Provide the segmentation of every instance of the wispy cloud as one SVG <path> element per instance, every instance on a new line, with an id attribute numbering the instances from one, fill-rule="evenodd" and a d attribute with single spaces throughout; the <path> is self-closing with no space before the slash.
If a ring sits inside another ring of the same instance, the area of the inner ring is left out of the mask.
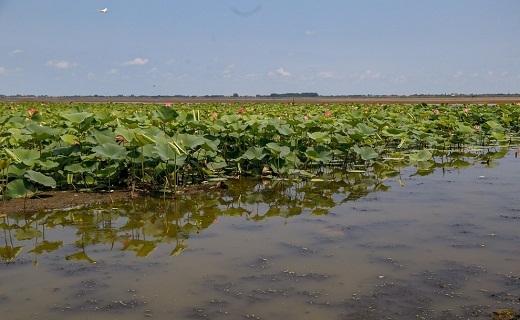
<path id="1" fill-rule="evenodd" d="M 124 65 L 131 66 L 140 66 L 145 65 L 149 63 L 149 59 L 148 58 L 144 58 L 138 57 L 134 59 L 126 62 L 125 61 Z"/>
<path id="2" fill-rule="evenodd" d="M 231 78 L 233 74 L 235 67 L 235 65 L 233 64 L 227 65 L 223 72 L 223 77 L 226 78 Z"/>
<path id="3" fill-rule="evenodd" d="M 314 36 L 318 33 L 314 30 L 306 30 L 305 33 L 306 36 Z"/>
<path id="4" fill-rule="evenodd" d="M 279 68 L 273 71 L 271 71 L 267 74 L 271 77 L 281 77 L 286 78 L 291 77 L 292 74 L 288 71 L 286 70 L 282 67 Z"/>
<path id="5" fill-rule="evenodd" d="M 317 76 L 321 79 L 331 79 L 335 77 L 335 74 L 333 72 L 327 71 L 320 71 L 322 72 L 318 72 Z"/>
<path id="6" fill-rule="evenodd" d="M 63 60 L 51 60 L 47 62 L 46 65 L 50 67 L 63 70 L 73 68 L 77 66 L 77 63 Z"/>
<path id="7" fill-rule="evenodd" d="M 10 52 L 9 53 L 10 56 L 14 56 L 20 54 L 24 52 L 22 49 L 16 49 Z"/>
<path id="8" fill-rule="evenodd" d="M 383 77 L 383 75 L 379 72 L 375 72 L 371 70 L 366 70 L 358 76 L 358 80 L 373 80 L 382 79 Z"/>
<path id="9" fill-rule="evenodd" d="M 459 79 L 465 76 L 464 72 L 460 71 L 455 72 L 452 76 L 455 79 Z"/>
<path id="10" fill-rule="evenodd" d="M 7 69 L 5 67 L 1 67 L 0 65 L 0 76 L 8 75 L 7 74 Z"/>
<path id="11" fill-rule="evenodd" d="M 111 69 L 106 73 L 110 75 L 115 75 L 119 73 L 119 70 L 114 68 Z"/>

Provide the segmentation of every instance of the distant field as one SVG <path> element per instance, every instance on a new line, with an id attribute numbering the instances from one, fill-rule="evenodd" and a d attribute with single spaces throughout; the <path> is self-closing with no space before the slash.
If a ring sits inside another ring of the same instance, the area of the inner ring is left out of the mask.
<path id="1" fill-rule="evenodd" d="M 287 103 L 291 102 L 306 103 L 351 103 L 374 104 L 418 104 L 422 103 L 433 104 L 497 104 L 520 103 L 520 96 L 457 96 L 453 97 L 449 96 L 413 97 L 389 97 L 301 97 L 293 98 L 241 97 L 236 98 L 226 97 L 195 97 L 191 98 L 185 97 L 8 97 L 0 98 L 0 101 L 31 101 L 54 102 L 93 102 L 91 103 L 104 102 L 139 103 L 164 103 L 168 102 L 187 103 L 210 103 L 257 102 L 264 103 L 268 102 L 277 103 Z"/>

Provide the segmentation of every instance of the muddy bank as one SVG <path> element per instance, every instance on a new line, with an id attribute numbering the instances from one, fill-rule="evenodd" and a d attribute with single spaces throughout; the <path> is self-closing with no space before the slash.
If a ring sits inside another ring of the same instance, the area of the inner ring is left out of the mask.
<path id="1" fill-rule="evenodd" d="M 52 192 L 46 192 L 32 198 L 26 199 L 17 199 L 2 201 L 0 201 L 0 216 L 3 214 L 31 213 L 43 211 L 89 206 L 99 204 L 107 204 L 113 202 L 125 200 L 130 198 L 130 192 L 126 191 L 117 191 L 109 193 L 89 193 L 65 191 L 56 191 Z"/>
<path id="2" fill-rule="evenodd" d="M 86 192 L 64 191 L 52 191 L 44 192 L 27 199 L 17 199 L 0 201 L 0 217 L 3 215 L 25 213 L 33 213 L 43 211 L 61 210 L 70 208 L 87 207 L 94 205 L 113 203 L 135 198 L 144 197 L 165 197 L 171 199 L 184 195 L 193 194 L 215 190 L 224 190 L 228 188 L 227 184 L 223 182 L 219 182 L 212 184 L 204 184 L 179 187 L 176 192 L 168 193 L 147 192 L 144 190 L 140 190 L 133 192 L 126 190 L 117 190 L 110 192 Z"/>

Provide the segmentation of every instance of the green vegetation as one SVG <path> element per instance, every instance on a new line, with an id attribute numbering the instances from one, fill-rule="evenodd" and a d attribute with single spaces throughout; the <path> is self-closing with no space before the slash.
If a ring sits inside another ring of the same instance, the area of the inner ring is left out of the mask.
<path id="1" fill-rule="evenodd" d="M 167 192 L 174 190 L 177 186 L 209 181 L 218 181 L 225 177 L 241 175 L 260 175 L 276 178 L 312 179 L 322 174 L 326 168 L 334 167 L 347 172 L 374 172 L 381 178 L 398 174 L 401 167 L 412 165 L 417 167 L 418 173 L 432 171 L 435 167 L 434 157 L 441 157 L 453 150 L 461 151 L 478 146 L 508 145 L 520 131 L 520 108 L 515 105 L 493 106 L 452 106 L 402 105 L 380 106 L 358 105 L 214 104 L 188 104 L 169 106 L 126 104 L 67 104 L 5 103 L 0 105 L 0 192 L 4 198 L 27 197 L 42 189 L 88 189 L 137 188 Z"/>

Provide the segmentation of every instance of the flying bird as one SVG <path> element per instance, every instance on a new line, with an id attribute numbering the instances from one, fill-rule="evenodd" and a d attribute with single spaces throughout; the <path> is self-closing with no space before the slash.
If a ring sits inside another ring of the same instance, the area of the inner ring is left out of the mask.
<path id="1" fill-rule="evenodd" d="M 262 6 L 263 5 L 259 4 L 258 5 L 250 10 L 242 10 L 235 7 L 232 7 L 230 8 L 233 13 L 239 16 L 246 17 L 252 16 L 262 10 Z"/>
<path id="2" fill-rule="evenodd" d="M 105 8 L 98 10 L 100 13 L 106 14 L 108 12 L 108 8 Z"/>

